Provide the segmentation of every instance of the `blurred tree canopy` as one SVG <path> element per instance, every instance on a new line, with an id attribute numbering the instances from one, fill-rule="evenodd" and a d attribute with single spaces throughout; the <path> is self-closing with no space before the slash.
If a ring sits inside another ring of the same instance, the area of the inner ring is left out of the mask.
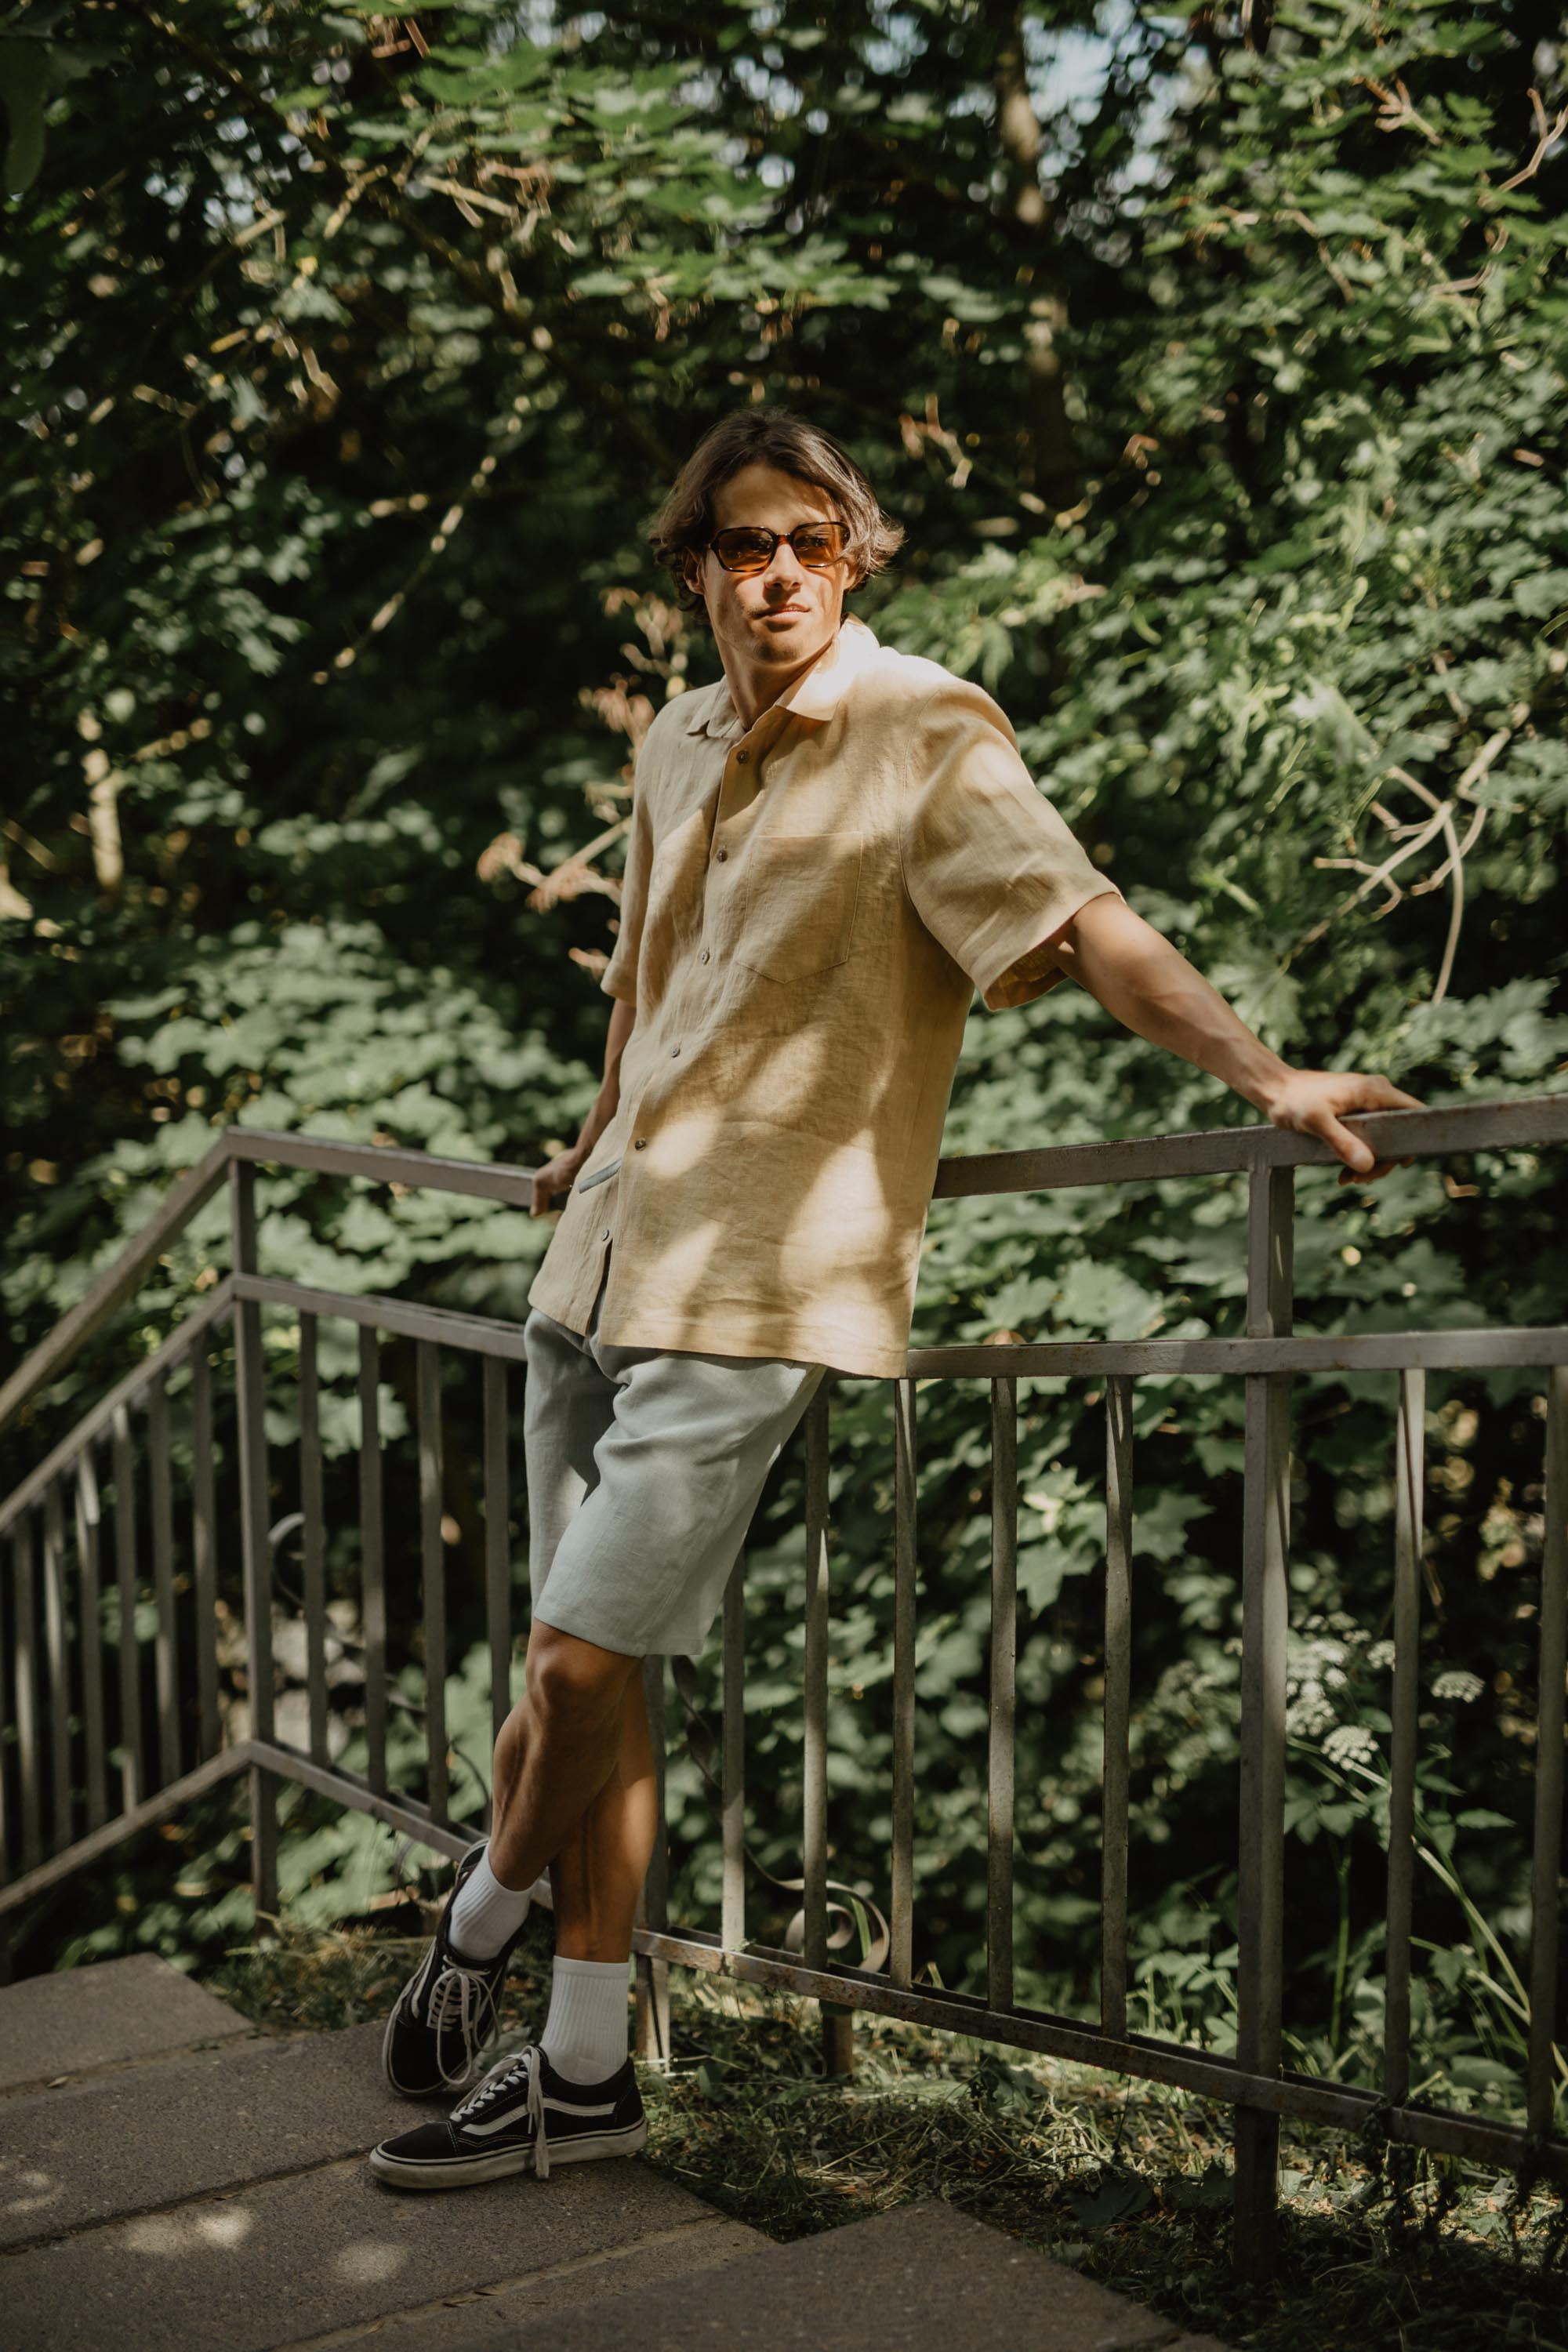
<path id="1" fill-rule="evenodd" d="M 636 746 L 658 701 L 716 674 L 707 634 L 674 610 L 641 534 L 700 431 L 737 402 L 782 400 L 843 437 L 909 530 L 904 557 L 857 603 L 884 640 L 978 676 L 1006 705 L 1040 784 L 1130 896 L 1286 1055 L 1382 1070 L 1429 1100 L 1562 1087 L 1568 1074 L 1563 906 L 1568 592 L 1562 13 L 1539 0 L 1291 0 L 1260 55 L 1228 16 L 1095 0 L 696 0 L 582 13 L 449 0 L 396 17 L 365 7 L 31 0 L 0 19 L 5 164 L 7 744 L 0 839 L 5 1326 L 14 1350 L 35 1344 L 227 1120 L 534 1163 L 574 1132 L 597 1087 L 619 856 Z M 1135 1881 L 1148 1995 L 1225 2033 L 1241 1402 L 1232 1382 L 1141 1382 Z M 1334 2065 L 1376 1990 L 1377 1771 L 1393 1501 L 1391 1384 L 1330 1377 L 1300 1384 L 1292 1794 L 1299 1996 Z M 1436 1851 L 1518 1958 L 1542 1513 L 1535 1380 L 1435 1381 L 1427 1801 Z M 941 1203 L 931 1215 L 914 1338 L 1235 1329 L 1243 1284 L 1236 1185 Z M 1022 1382 L 1021 1913 L 1068 1979 L 1089 1966 L 1096 1886 L 1100 1428 L 1079 1383 Z M 1323 1328 L 1561 1318 L 1568 1257 L 1550 1167 L 1518 1150 L 1358 1189 L 1302 1178 L 1300 1318 Z M 983 1922 L 973 1754 L 984 1723 L 984 1397 L 962 1382 L 922 1389 L 921 1937 L 950 1983 L 972 1969 Z M 972 1024 L 948 1126 L 952 1150 L 1252 1119 L 1253 1113 L 1070 991 Z M 518 1315 L 548 1229 L 516 1212 L 263 1174 L 263 1263 L 303 1278 Z M 884 1387 L 842 1381 L 836 1403 L 836 1874 L 880 1885 L 886 1826 L 848 1803 L 886 1768 L 891 1441 Z M 5 1443 L 18 1472 L 225 1263 L 225 1211 L 216 1202 L 114 1330 Z M 797 1741 L 792 1485 L 781 1484 L 754 1573 L 782 1599 L 752 1629 L 764 1747 Z M 1509 2024 L 1464 1971 L 1446 1984 L 1449 2087 L 1491 2097 Z M 792 1782 L 781 1760 L 761 1850 L 788 1864 Z M 1460 1827 L 1447 1756 L 1494 1807 Z M 1424 1885 L 1435 1937 L 1460 1916 L 1434 1868 Z M 334 1575 L 353 1590 L 353 1528 L 334 1543 Z"/>

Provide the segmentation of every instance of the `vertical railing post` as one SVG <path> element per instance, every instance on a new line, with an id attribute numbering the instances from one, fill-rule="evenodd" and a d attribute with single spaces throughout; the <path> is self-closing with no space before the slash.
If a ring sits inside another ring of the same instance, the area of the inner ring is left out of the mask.
<path id="1" fill-rule="evenodd" d="M 429 1811 L 438 1822 L 446 1819 L 448 1796 L 448 1772 L 446 1715 L 447 1632 L 444 1545 L 442 1529 L 444 1467 L 439 1356 L 436 1343 L 423 1339 L 416 1341 L 426 1748 L 426 1796 Z"/>
<path id="2" fill-rule="evenodd" d="M 86 1827 L 90 1833 L 108 1820 L 104 1721 L 101 1603 L 101 1509 L 94 1445 L 89 1440 L 78 1459 L 75 1500 L 79 1583 L 79 1615 L 84 1705 L 84 1747 L 86 1790 Z"/>
<path id="3" fill-rule="evenodd" d="M 1105 1688 L 1103 1704 L 1102 1891 L 1100 2017 L 1102 2032 L 1121 2040 L 1127 2032 L 1127 1965 L 1131 1591 L 1131 1586 L 1133 1381 L 1128 1374 L 1109 1377 L 1105 1393 L 1107 1485 L 1105 1626 Z"/>
<path id="4" fill-rule="evenodd" d="M 373 1326 L 360 1328 L 358 1385 L 360 1424 L 361 1602 L 365 1677 L 365 1722 L 368 1784 L 374 1794 L 387 1794 L 386 1613 L 384 1575 L 384 1505 L 379 1415 L 380 1339 Z"/>
<path id="5" fill-rule="evenodd" d="M 1002 2012 L 1014 2007 L 1014 1886 L 1017 1545 L 1016 1379 L 1006 1376 L 991 1381 L 992 1451 L 990 1641 L 988 1677 L 986 2000 L 989 2009 Z"/>
<path id="6" fill-rule="evenodd" d="M 1415 1807 L 1419 1705 L 1420 1568 L 1423 1540 L 1425 1372 L 1414 1368 L 1400 1373 L 1395 1442 L 1395 1524 L 1393 1630 L 1394 1649 L 1391 1699 L 1390 1797 L 1384 1984 L 1384 2098 L 1394 2106 L 1406 2101 L 1410 2089 L 1411 1954 L 1415 1857 Z"/>
<path id="7" fill-rule="evenodd" d="M 1277 2074 L 1280 2058 L 1283 1948 L 1283 1822 L 1288 1598 L 1289 1383 L 1288 1374 L 1247 1374 L 1246 1397 L 1238 1918 L 1237 2062 L 1246 2072 Z M 1292 1319 L 1292 1170 L 1263 1163 L 1250 1170 L 1247 1229 L 1247 1334 L 1258 1338 L 1289 1336 Z M 1243 2276 L 1255 2282 L 1273 2275 L 1277 2251 L 1279 2120 L 1277 2112 L 1242 2105 L 1236 2116 L 1235 2221 L 1237 2266 Z"/>
<path id="8" fill-rule="evenodd" d="M 65 1537 L 61 1485 L 58 1478 L 50 1481 L 44 1497 L 45 1649 L 50 1735 L 52 1808 L 51 1850 L 60 1852 L 71 1843 L 73 1835 L 73 1801 L 71 1755 L 71 1720 L 67 1612 L 65 1591 Z"/>
<path id="9" fill-rule="evenodd" d="M 142 1750 L 141 1662 L 136 1617 L 140 1583 L 138 1560 L 133 1443 L 129 1407 L 122 1403 L 115 1408 L 112 1423 L 112 1472 L 114 1486 L 115 1570 L 119 1611 L 119 1675 L 122 1810 L 132 1811 L 146 1794 Z"/>
<path id="10" fill-rule="evenodd" d="M 198 1697 L 198 1757 L 205 1759 L 217 1753 L 222 1743 L 216 1638 L 216 1518 L 212 1373 L 205 1336 L 193 1352 L 190 1421 L 193 1459 L 191 1533 Z"/>
<path id="11" fill-rule="evenodd" d="M 497 1742 L 512 1706 L 511 1688 L 512 1632 L 507 1364 L 502 1358 L 487 1355 L 483 1367 L 483 1469 L 487 1616 L 490 1684 L 492 1743 Z"/>
<path id="12" fill-rule="evenodd" d="M 1559 1942 L 1558 1911 L 1563 1821 L 1565 1675 L 1568 1671 L 1568 1367 L 1557 1366 L 1548 1375 L 1544 1527 L 1539 1642 L 1539 1691 L 1532 1858 L 1529 2036 L 1527 2071 L 1527 2122 L 1531 2133 L 1542 2139 L 1552 2130 L 1556 2085 L 1554 2044 Z"/>
<path id="13" fill-rule="evenodd" d="M 889 1974 L 893 1986 L 907 1989 L 912 1984 L 913 1854 L 917 1538 L 917 1478 L 915 1381 L 911 1376 L 895 1379 L 892 1388 L 895 1426 L 895 1584 L 893 1642 L 891 1841 Z"/>
<path id="14" fill-rule="evenodd" d="M 666 1780 L 666 1660 L 662 1654 L 649 1654 L 643 1662 L 643 1687 L 654 1769 L 656 1833 L 647 1874 L 637 1904 L 637 1924 L 659 1932 L 668 1926 L 668 1883 Z M 634 2046 L 638 2059 L 666 2064 L 669 2055 L 668 1961 L 641 1953 L 636 1958 Z"/>
<path id="15" fill-rule="evenodd" d="M 318 1319 L 313 1313 L 301 1313 L 300 1319 L 300 1486 L 301 1517 L 302 1600 L 305 1622 L 309 1740 L 310 1758 L 321 1766 L 330 1763 L 326 1646 L 325 1537 L 323 1495 L 323 1464 L 320 1421 Z"/>
<path id="16" fill-rule="evenodd" d="M 721 1939 L 726 1951 L 741 1951 L 746 1942 L 745 1835 L 745 1780 L 744 1649 L 746 1553 L 742 1548 L 724 1591 L 722 1621 L 721 1812 L 722 1864 Z"/>
<path id="17" fill-rule="evenodd" d="M 259 1301 L 237 1298 L 234 1318 L 241 1507 L 241 1555 L 243 1563 L 250 1733 L 254 1738 L 270 1744 L 274 1735 L 274 1672 L 271 1612 L 272 1591 L 265 1420 L 265 1379 Z M 258 1766 L 249 1773 L 254 1902 L 258 1917 L 270 1917 L 278 1909 L 276 1777 Z M 230 1167 L 232 1264 L 237 1276 L 258 1273 L 254 1165 L 235 1160 Z"/>

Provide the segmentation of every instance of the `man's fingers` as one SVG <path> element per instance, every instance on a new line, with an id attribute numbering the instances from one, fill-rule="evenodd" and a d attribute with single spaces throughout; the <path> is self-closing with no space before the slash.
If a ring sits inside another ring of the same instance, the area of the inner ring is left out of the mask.
<path id="1" fill-rule="evenodd" d="M 1336 1154 L 1355 1175 L 1363 1178 L 1371 1176 L 1375 1165 L 1375 1156 L 1370 1145 L 1357 1136 L 1329 1111 L 1321 1109 L 1310 1118 L 1309 1130 L 1326 1142 Z"/>

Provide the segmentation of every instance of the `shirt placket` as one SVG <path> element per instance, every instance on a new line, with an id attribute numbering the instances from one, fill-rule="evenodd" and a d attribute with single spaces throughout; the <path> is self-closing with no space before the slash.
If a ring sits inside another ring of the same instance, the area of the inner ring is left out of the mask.
<path id="1" fill-rule="evenodd" d="M 786 721 L 784 713 L 771 709 L 731 741 L 726 754 L 708 848 L 707 873 L 731 863 L 730 845 L 721 838 L 724 824 L 753 804 L 763 789 L 764 761 Z M 643 1114 L 651 1073 L 628 1123 L 632 1130 L 626 1153 L 600 1174 L 615 1185 L 616 1201 L 606 1202 L 607 1220 L 600 1229 L 596 1259 L 595 1291 L 613 1240 L 622 1180 L 628 1168 L 628 1155 L 645 1150 L 650 1139 L 652 1121 Z M 695 960 L 699 971 L 712 964 L 708 886 L 705 882 L 701 942 Z M 670 1043 L 666 1059 L 673 1065 L 680 1059 L 683 1043 L 679 1036 Z M 682 1002 L 696 975 L 689 974 L 682 985 Z"/>

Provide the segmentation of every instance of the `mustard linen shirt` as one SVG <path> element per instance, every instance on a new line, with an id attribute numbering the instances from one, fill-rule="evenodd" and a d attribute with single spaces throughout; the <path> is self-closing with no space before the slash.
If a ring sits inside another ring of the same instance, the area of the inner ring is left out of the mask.
<path id="1" fill-rule="evenodd" d="M 931 660 L 884 647 L 866 624 L 848 616 L 821 656 L 746 729 L 723 682 L 680 695 L 658 710 L 638 753 L 616 945 L 599 985 L 637 1009 L 620 1067 L 619 1105 L 573 1185 L 528 1294 L 530 1304 L 582 1334 L 611 1255 L 597 1332 L 608 1344 L 818 1361 L 852 1375 L 903 1376 L 921 1249 L 957 1059 L 974 989 L 991 1010 L 1028 1003 L 1066 976 L 1042 943 L 1093 897 L 1114 892 L 1029 776 L 1005 714 L 985 691 Z"/>

